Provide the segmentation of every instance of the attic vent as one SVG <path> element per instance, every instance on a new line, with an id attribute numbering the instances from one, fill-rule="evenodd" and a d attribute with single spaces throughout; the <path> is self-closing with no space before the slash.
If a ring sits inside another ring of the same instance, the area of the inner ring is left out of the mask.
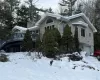
<path id="1" fill-rule="evenodd" d="M 47 19 L 47 22 L 45 23 L 52 23 L 54 21 L 51 19 Z"/>

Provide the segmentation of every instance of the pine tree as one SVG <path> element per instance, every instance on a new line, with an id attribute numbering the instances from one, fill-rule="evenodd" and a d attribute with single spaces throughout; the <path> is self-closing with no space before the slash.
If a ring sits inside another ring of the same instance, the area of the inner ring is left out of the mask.
<path id="1" fill-rule="evenodd" d="M 0 39 L 6 40 L 7 39 L 8 39 L 9 34 L 10 36 L 11 30 L 11 23 L 12 17 L 10 13 L 9 6 L 6 2 L 2 1 L 0 1 Z"/>
<path id="2" fill-rule="evenodd" d="M 98 32 L 94 34 L 94 46 L 95 50 L 99 50 L 100 48 L 100 0 L 96 0 L 95 9 L 95 21 L 94 26 L 96 27 L 97 31 Z"/>
<path id="3" fill-rule="evenodd" d="M 66 52 L 72 51 L 74 45 L 73 42 L 73 38 L 71 30 L 71 26 L 70 28 L 68 24 L 67 24 L 64 29 L 63 36 L 62 37 L 62 41 L 63 51 Z"/>
<path id="4" fill-rule="evenodd" d="M 17 11 L 17 23 L 16 24 L 20 26 L 27 27 L 27 23 L 29 18 L 29 8 L 24 5 L 22 5 Z"/>
<path id="5" fill-rule="evenodd" d="M 4 41 L 9 39 L 11 36 L 11 30 L 10 29 L 6 27 L 2 28 L 0 26 L 0 40 L 4 40 Z"/>
<path id="6" fill-rule="evenodd" d="M 75 29 L 74 39 L 75 51 L 79 52 L 79 45 L 78 32 L 78 28 L 76 26 Z"/>
<path id="7" fill-rule="evenodd" d="M 54 28 L 51 30 L 56 42 L 57 42 L 60 47 L 61 41 L 61 37 L 60 33 L 57 28 Z"/>
<path id="8" fill-rule="evenodd" d="M 8 3 L 10 7 L 10 11 L 12 14 L 15 10 L 16 9 L 18 8 L 20 2 L 18 1 L 20 0 L 6 0 L 7 4 Z"/>
<path id="9" fill-rule="evenodd" d="M 16 11 L 19 6 L 19 2 L 20 4 L 19 0 L 4 0 L 4 1 L 9 7 L 9 11 L 10 17 L 7 18 L 9 19 L 8 22 L 9 25 L 12 29 L 14 27 L 16 19 L 15 21 L 15 19 Z M 8 15 L 8 12 L 7 13 Z"/>
<path id="10" fill-rule="evenodd" d="M 28 52 L 32 50 L 33 46 L 33 43 L 30 31 L 28 30 L 27 30 L 24 37 L 21 48 L 22 48 L 23 51 L 28 51 Z"/>
<path id="11" fill-rule="evenodd" d="M 3 27 L 9 27 L 10 29 L 11 25 L 12 16 L 10 12 L 10 8 L 8 4 L 5 2 L 0 2 L 0 26 Z"/>
<path id="12" fill-rule="evenodd" d="M 58 47 L 57 42 L 56 42 L 54 37 L 51 31 L 52 30 L 46 30 L 48 31 L 44 31 L 46 32 L 44 33 L 42 42 L 43 46 L 43 52 L 46 57 L 53 57 L 54 58 L 58 51 Z"/>

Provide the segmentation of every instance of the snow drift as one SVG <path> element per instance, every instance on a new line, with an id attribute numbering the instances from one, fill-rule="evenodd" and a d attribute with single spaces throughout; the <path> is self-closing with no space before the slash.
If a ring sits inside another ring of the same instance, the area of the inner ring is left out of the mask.
<path id="1" fill-rule="evenodd" d="M 100 80 L 100 62 L 95 58 L 91 56 L 85 57 L 85 55 L 82 61 L 70 61 L 69 63 L 68 58 L 69 57 L 64 57 L 60 59 L 62 60 L 54 60 L 52 66 L 50 66 L 50 61 L 52 60 L 45 57 L 40 58 L 42 59 L 38 59 L 33 56 L 29 56 L 25 55 L 28 53 L 24 53 L 20 52 L 22 53 L 10 53 L 6 54 L 10 56 L 8 56 L 10 60 L 10 61 L 5 63 L 1 62 L 0 63 L 0 80 Z M 35 55 L 35 53 L 32 53 L 32 55 Z"/>

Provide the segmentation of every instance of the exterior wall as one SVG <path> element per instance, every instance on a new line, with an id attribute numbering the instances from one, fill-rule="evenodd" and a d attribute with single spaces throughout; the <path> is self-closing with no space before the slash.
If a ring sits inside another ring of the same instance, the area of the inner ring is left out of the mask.
<path id="1" fill-rule="evenodd" d="M 84 51 L 87 51 L 88 55 L 89 55 L 94 52 L 94 40 L 93 32 L 90 27 L 89 29 L 89 26 L 85 27 L 84 27 L 80 25 L 76 26 L 78 27 L 78 36 L 80 44 L 80 48 Z M 75 30 L 75 25 L 74 27 L 71 23 L 76 23 L 74 22 L 82 21 L 86 23 L 82 18 L 76 18 L 78 19 L 71 20 L 70 24 L 71 25 L 71 29 L 74 36 Z M 85 37 L 81 36 L 81 30 L 82 28 L 85 29 Z"/>
<path id="2" fill-rule="evenodd" d="M 41 40 L 45 31 L 45 27 L 54 25 L 54 27 L 58 29 L 61 35 L 63 34 L 63 27 L 64 29 L 65 24 L 60 21 L 55 19 L 56 18 L 52 18 L 53 20 L 53 22 L 51 23 L 46 24 L 46 22 L 48 18 L 40 25 L 40 34 Z"/>
<path id="3" fill-rule="evenodd" d="M 94 45 L 93 42 L 94 44 L 93 35 L 93 31 L 88 27 L 90 26 L 84 27 L 80 25 L 76 26 L 78 27 L 78 31 L 79 35 L 78 33 L 80 43 L 83 43 L 94 46 Z M 76 18 L 78 19 L 71 20 L 70 25 L 71 25 L 71 29 L 74 36 L 75 30 L 75 25 L 74 27 L 71 23 L 77 22 L 80 21 L 86 22 L 81 18 Z M 81 36 L 81 30 L 82 28 L 85 29 L 85 37 Z M 91 34 L 91 36 L 88 35 Z"/>

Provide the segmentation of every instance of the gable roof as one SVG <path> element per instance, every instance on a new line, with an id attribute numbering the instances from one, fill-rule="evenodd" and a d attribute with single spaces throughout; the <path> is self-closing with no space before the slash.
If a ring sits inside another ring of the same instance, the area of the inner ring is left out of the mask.
<path id="1" fill-rule="evenodd" d="M 93 32 L 97 32 L 97 30 L 96 29 L 90 21 L 88 17 L 85 17 L 87 16 L 83 13 L 81 13 L 67 17 L 69 18 L 69 20 L 76 18 L 81 17 L 86 21 L 89 26 L 93 31 Z"/>
<path id="2" fill-rule="evenodd" d="M 70 16 L 64 17 L 66 16 L 62 16 L 58 14 L 50 13 L 45 13 L 42 17 L 36 24 L 36 26 L 38 26 L 48 17 L 53 17 L 57 19 L 58 20 L 66 21 L 67 22 L 73 19 L 81 17 L 82 18 L 86 21 L 89 26 L 93 31 L 93 32 L 97 32 L 97 30 L 96 29 L 90 21 L 86 16 L 84 13 L 81 13 Z"/>
<path id="3" fill-rule="evenodd" d="M 71 24 L 76 25 L 82 25 L 84 27 L 88 27 L 88 24 L 82 21 L 79 21 Z"/>

